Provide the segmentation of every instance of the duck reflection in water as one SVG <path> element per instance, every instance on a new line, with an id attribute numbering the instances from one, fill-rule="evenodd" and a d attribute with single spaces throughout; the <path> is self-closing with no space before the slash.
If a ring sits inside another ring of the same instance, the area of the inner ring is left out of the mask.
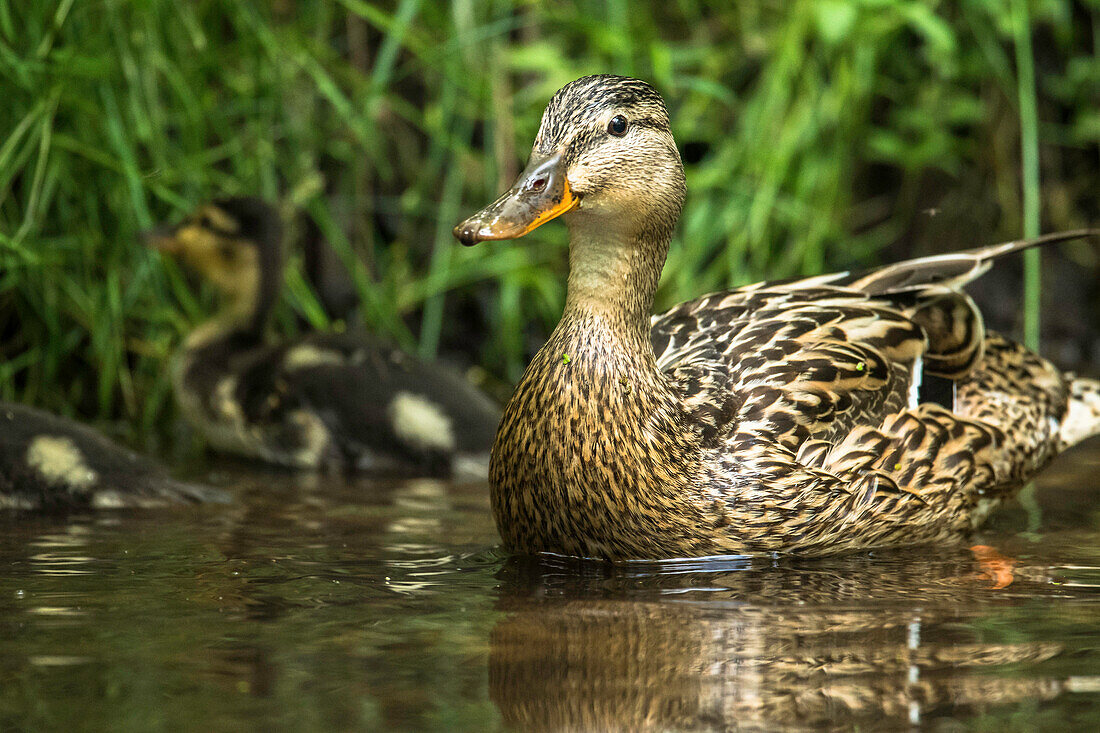
<path id="1" fill-rule="evenodd" d="M 506 612 L 491 634 L 490 693 L 509 728 L 524 730 L 763 730 L 868 726 L 875 730 L 905 728 L 973 706 L 1050 699 L 1063 692 L 1064 683 L 1029 667 L 1026 675 L 1007 676 L 1001 668 L 1022 663 L 1037 664 L 1059 655 L 1062 646 L 1050 641 L 1004 643 L 979 639 L 976 622 L 1012 608 L 1008 595 L 993 589 L 978 565 L 961 554 L 902 562 L 851 559 L 779 568 L 753 561 L 694 562 L 686 566 L 600 566 L 579 568 L 564 561 L 514 559 L 501 572 L 506 594 L 499 605 Z M 1031 593 L 1050 584 L 1047 577 L 1025 579 Z"/>

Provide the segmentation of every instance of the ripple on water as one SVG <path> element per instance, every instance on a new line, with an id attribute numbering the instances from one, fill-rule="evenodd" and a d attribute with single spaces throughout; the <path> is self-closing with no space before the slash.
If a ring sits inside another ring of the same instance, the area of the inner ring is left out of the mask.
<path id="1" fill-rule="evenodd" d="M 959 546 L 812 560 L 727 557 L 613 564 L 560 557 L 510 558 L 498 549 L 485 485 L 433 481 L 307 479 L 227 470 L 220 481 L 240 498 L 234 505 L 208 510 L 9 520 L 0 545 L 0 716 L 19 728 L 212 728 L 463 730 L 651 730 L 904 729 L 946 726 L 1100 730 L 1100 651 L 1094 637 L 1100 622 L 1100 512 L 1081 512 L 1080 506 L 1100 507 L 1090 467 L 1060 462 L 1037 492 L 1041 518 L 1010 508 L 979 540 L 997 554 L 976 555 Z"/>

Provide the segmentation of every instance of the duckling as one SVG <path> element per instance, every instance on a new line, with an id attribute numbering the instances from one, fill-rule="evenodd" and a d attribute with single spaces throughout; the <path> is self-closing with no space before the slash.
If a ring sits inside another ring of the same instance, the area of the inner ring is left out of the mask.
<path id="1" fill-rule="evenodd" d="M 785 282 L 761 283 L 689 301 L 651 319 L 653 297 L 686 192 L 684 172 L 661 95 L 647 82 L 601 74 L 576 80 L 555 93 L 543 116 L 528 165 L 510 191 L 454 228 L 462 243 L 518 238 L 557 216 L 570 228 L 568 293 L 561 320 L 525 372 L 505 409 L 490 460 L 490 486 L 495 518 L 505 547 L 518 553 L 549 552 L 616 559 L 767 553 L 829 554 L 881 547 L 939 542 L 960 536 L 1064 448 L 1100 431 L 1100 382 L 1075 378 L 1002 336 L 985 331 L 981 315 L 960 288 L 1008 253 L 1084 234 L 1076 232 L 903 262 L 862 274 L 838 273 Z"/>
<path id="2" fill-rule="evenodd" d="M 65 418 L 23 405 L 5 402 L 0 404 L 0 509 L 35 510 L 53 510 L 149 507 L 190 502 L 226 502 L 226 494 L 217 490 L 172 479 L 164 468 L 155 462 L 116 444 L 90 428 Z"/>
<path id="3" fill-rule="evenodd" d="M 150 243 L 185 264 L 214 285 L 225 304 L 220 313 L 191 333 L 172 363 L 172 380 L 182 412 L 213 448 L 297 469 L 418 469 L 436 473 L 477 466 L 477 455 L 487 456 L 499 417 L 498 407 L 460 376 L 438 365 L 423 363 L 401 351 L 349 333 L 313 333 L 297 340 L 274 342 L 266 340 L 267 325 L 283 280 L 281 225 L 274 208 L 257 198 L 225 198 L 201 207 L 178 225 L 150 234 Z"/>

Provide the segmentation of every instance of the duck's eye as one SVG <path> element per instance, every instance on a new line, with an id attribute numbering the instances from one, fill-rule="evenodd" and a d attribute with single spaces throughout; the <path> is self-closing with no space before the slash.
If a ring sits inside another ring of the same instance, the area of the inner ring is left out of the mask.
<path id="1" fill-rule="evenodd" d="M 624 136 L 628 127 L 627 119 L 622 115 L 616 115 L 609 121 L 607 129 L 608 133 L 617 136 Z"/>
<path id="2" fill-rule="evenodd" d="M 197 222 L 200 227 L 207 229 L 214 229 L 214 224 L 212 218 L 208 214 L 204 214 L 199 217 Z"/>

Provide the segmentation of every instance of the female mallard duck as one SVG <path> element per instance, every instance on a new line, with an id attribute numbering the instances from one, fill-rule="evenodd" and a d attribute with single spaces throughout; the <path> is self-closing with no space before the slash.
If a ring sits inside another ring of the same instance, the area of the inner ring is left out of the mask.
<path id="1" fill-rule="evenodd" d="M 651 86 L 635 79 L 602 75 L 579 79 L 558 90 L 545 111 L 528 166 L 510 192 L 454 229 L 464 244 L 518 237 L 561 215 L 571 234 L 567 299 L 562 319 L 525 373 L 507 405 L 490 459 L 490 481 L 495 517 L 506 548 L 525 553 L 544 551 L 616 559 L 769 552 L 820 554 L 944 540 L 967 529 L 991 501 L 1001 500 L 1063 448 L 1100 430 L 1100 383 L 1064 375 L 1046 361 L 998 335 L 986 333 L 974 303 L 958 289 L 1003 254 L 1063 237 L 1058 236 L 909 261 L 855 277 L 844 273 L 779 283 L 765 283 L 701 297 L 650 320 L 653 297 L 685 194 L 684 174 L 663 100 Z"/>
<path id="2" fill-rule="evenodd" d="M 188 337 L 172 368 L 176 395 L 186 418 L 198 428 L 213 448 L 296 468 L 414 468 L 448 472 L 458 459 L 487 454 L 500 416 L 497 407 L 461 377 L 439 366 L 421 363 L 405 353 L 346 333 L 312 334 L 295 341 L 268 343 L 264 334 L 283 279 L 280 223 L 274 208 L 255 198 L 230 198 L 207 204 L 176 226 L 150 235 L 151 243 L 180 260 L 217 287 L 225 303 L 223 311 Z"/>
<path id="3" fill-rule="evenodd" d="M 13 403 L 0 403 L 0 509 L 39 510 L 63 510 L 89 508 L 151 507 L 185 502 L 226 501 L 221 491 L 173 480 L 164 468 L 151 460 L 119 446 L 88 427 L 44 411 Z"/>

